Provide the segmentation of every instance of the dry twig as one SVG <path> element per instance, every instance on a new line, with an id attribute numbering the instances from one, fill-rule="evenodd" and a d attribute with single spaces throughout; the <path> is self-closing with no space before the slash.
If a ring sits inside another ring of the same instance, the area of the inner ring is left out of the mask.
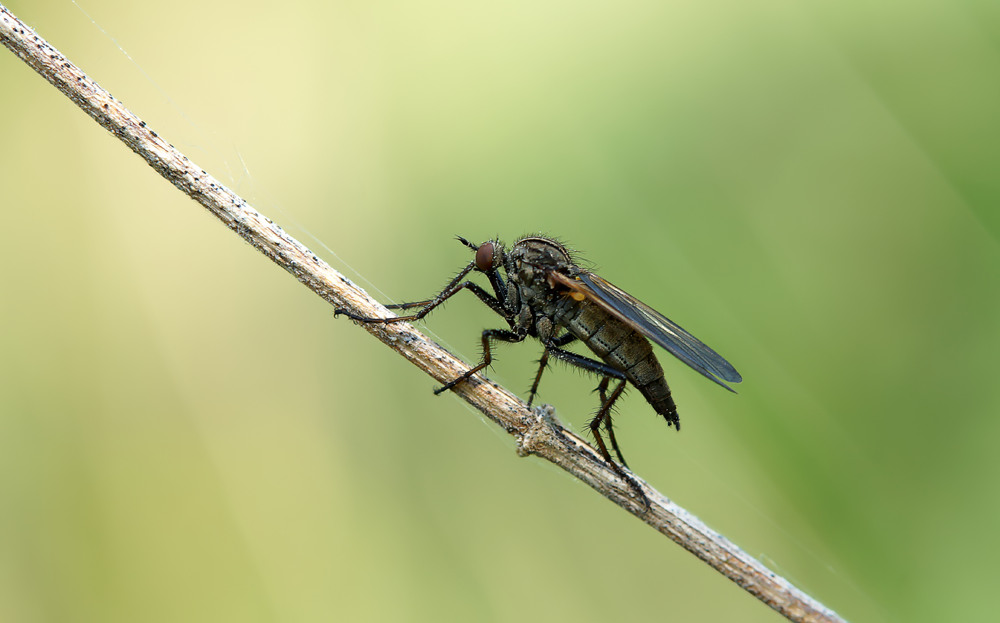
<path id="1" fill-rule="evenodd" d="M 389 316 L 389 311 L 199 167 L 159 136 L 122 104 L 12 14 L 7 8 L 0 4 L 0 38 L 4 45 L 150 164 L 161 175 L 206 208 L 237 234 L 329 303 L 361 316 Z M 479 376 L 453 390 L 518 440 L 519 455 L 536 455 L 558 465 L 691 552 L 791 621 L 834 622 L 842 619 L 644 483 L 637 478 L 650 503 L 648 510 L 631 489 L 585 441 L 562 428 L 546 408 L 532 410 L 508 391 Z M 407 324 L 362 324 L 367 331 L 443 384 L 461 374 L 469 367 Z"/>

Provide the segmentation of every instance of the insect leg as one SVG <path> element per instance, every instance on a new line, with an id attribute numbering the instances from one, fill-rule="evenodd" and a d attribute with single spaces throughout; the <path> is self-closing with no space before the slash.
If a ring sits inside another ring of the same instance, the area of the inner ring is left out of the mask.
<path id="1" fill-rule="evenodd" d="M 626 382 L 624 373 L 610 365 L 564 350 L 553 345 L 561 340 L 551 340 L 546 347 L 546 353 L 586 371 L 594 373 L 603 377 L 598 389 L 602 405 L 596 416 L 591 423 L 591 427 L 604 457 L 614 465 L 610 455 L 605 447 L 604 442 L 596 428 L 603 421 L 608 432 L 613 448 L 624 466 L 628 467 L 618 446 L 611 423 L 610 408 L 622 393 Z M 611 378 L 620 381 L 610 398 L 606 398 L 606 391 Z M 541 368 L 536 378 L 536 386 L 541 374 Z"/>
<path id="2" fill-rule="evenodd" d="M 589 425 L 600 452 L 605 460 L 620 477 L 627 482 L 647 510 L 651 507 L 649 500 L 636 480 L 621 467 L 627 468 L 627 464 L 621 454 L 614 436 L 610 415 L 613 404 L 621 395 L 625 387 L 626 381 L 621 379 L 618 384 L 592 420 Z M 611 439 L 613 447 L 622 465 L 617 465 L 611 457 L 600 433 L 601 424 L 603 423 Z M 606 377 L 601 383 L 598 388 L 603 399 L 610 379 Z"/>
<path id="3" fill-rule="evenodd" d="M 482 362 L 456 378 L 439 388 L 433 391 L 436 395 L 453 388 L 457 385 L 467 380 L 478 372 L 491 364 L 492 360 L 490 341 L 495 339 L 506 342 L 520 342 L 524 340 L 527 334 L 526 332 L 518 332 L 499 329 L 484 330 L 482 336 L 483 354 L 483 358 Z"/>
<path id="4" fill-rule="evenodd" d="M 549 355 L 549 349 L 545 348 L 539 361 L 539 367 L 535 378 L 529 393 L 529 398 L 527 403 L 530 407 L 536 394 L 542 374 L 547 366 Z M 574 335 L 566 332 L 565 334 L 551 341 L 550 344 L 555 347 L 560 347 L 570 343 L 578 338 Z"/>
<path id="5" fill-rule="evenodd" d="M 623 466 L 628 467 L 627 463 L 624 458 L 621 452 L 614 433 L 610 406 L 614 399 L 609 401 L 606 395 L 606 392 L 610 382 L 610 377 L 605 377 L 601 382 L 597 388 L 602 406 L 602 411 L 607 404 L 607 412 L 604 419 L 605 428 L 611 442 L 612 448 Z"/>
<path id="6" fill-rule="evenodd" d="M 339 315 L 344 315 L 358 322 L 371 323 L 382 323 L 386 324 L 407 321 L 420 320 L 453 295 L 464 289 L 468 289 L 474 294 L 485 304 L 508 321 L 513 327 L 513 316 L 504 308 L 503 301 L 489 293 L 478 285 L 470 281 L 460 282 L 464 277 L 475 268 L 475 263 L 469 263 L 436 297 L 427 300 L 407 303 L 392 304 L 385 307 L 392 309 L 409 309 L 417 307 L 422 307 L 419 311 L 411 315 L 388 318 L 364 317 L 352 313 L 343 308 L 337 308 L 334 312 L 335 317 Z"/>
<path id="7" fill-rule="evenodd" d="M 610 432 L 610 416 L 611 408 L 616 400 L 621 396 L 625 386 L 625 381 L 621 380 L 612 392 L 610 397 L 604 401 L 601 407 L 595 416 L 590 422 L 589 427 L 599 447 L 600 452 L 608 462 L 615 465 L 600 433 L 600 428 L 603 423 Z M 617 450 L 617 445 L 615 442 L 615 448 L 622 465 L 628 467 L 621 455 Z M 603 380 L 601 384 L 603 388 L 601 390 L 602 398 L 607 385 Z"/>
<path id="8" fill-rule="evenodd" d="M 427 299 L 427 300 L 384 305 L 387 309 L 410 309 L 416 307 L 422 307 L 430 304 L 434 299 Z"/>
<path id="9" fill-rule="evenodd" d="M 463 289 L 467 289 L 477 296 L 481 301 L 500 315 L 505 317 L 508 315 L 498 299 L 474 282 L 468 281 L 457 285 L 453 292 L 438 300 L 444 293 L 433 299 L 419 301 L 385 305 L 389 309 L 410 309 L 422 306 L 424 309 L 411 316 L 399 317 L 392 319 L 384 319 L 394 322 L 405 320 L 419 320 L 445 300 Z M 383 321 L 383 319 L 372 319 L 376 321 Z"/>
<path id="10" fill-rule="evenodd" d="M 547 366 L 549 355 L 549 350 L 544 350 L 539 360 L 539 367 L 529 393 L 527 404 L 530 407 L 537 393 L 538 386 L 543 372 Z"/>
<path id="11" fill-rule="evenodd" d="M 546 350 L 553 356 L 569 364 L 577 367 L 586 371 L 591 372 L 603 377 L 610 377 L 615 379 L 624 381 L 626 377 L 623 372 L 607 364 L 562 349 L 555 345 L 558 340 L 554 340 L 546 344 Z"/>
<path id="12" fill-rule="evenodd" d="M 645 507 L 649 508 L 649 501 L 635 479 L 624 471 L 612 458 L 599 429 L 603 423 L 616 454 L 624 467 L 628 467 L 621 452 L 614 434 L 611 417 L 611 409 L 625 389 L 626 377 L 622 371 L 603 363 L 553 346 L 551 341 L 546 347 L 548 353 L 570 364 L 603 377 L 598 389 L 602 404 L 598 412 L 590 422 L 589 426 L 601 455 L 617 474 L 625 480 L 636 493 Z M 605 394 L 612 378 L 619 382 L 609 397 Z"/>

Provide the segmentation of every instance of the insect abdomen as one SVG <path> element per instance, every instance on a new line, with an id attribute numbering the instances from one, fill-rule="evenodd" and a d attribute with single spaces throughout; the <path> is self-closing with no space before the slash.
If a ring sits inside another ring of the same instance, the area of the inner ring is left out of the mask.
<path id="1" fill-rule="evenodd" d="M 601 310 L 589 305 L 582 305 L 566 325 L 567 330 L 576 336 L 607 364 L 623 372 L 627 380 L 638 389 L 654 409 L 679 430 L 679 417 L 662 369 L 655 356 L 648 340 L 625 324 Z"/>

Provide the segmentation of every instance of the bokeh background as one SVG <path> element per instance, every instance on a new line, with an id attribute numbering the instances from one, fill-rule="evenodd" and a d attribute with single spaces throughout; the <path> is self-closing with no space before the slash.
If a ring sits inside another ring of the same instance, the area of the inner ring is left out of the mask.
<path id="1" fill-rule="evenodd" d="M 618 434 L 633 468 L 663 492 L 839 613 L 853 621 L 995 621 L 1000 477 L 997 359 L 1000 343 L 1000 3 L 979 1 L 438 2 L 283 2 L 6 0 L 13 10 L 175 145 L 376 296 L 402 302 L 432 295 L 470 256 L 453 235 L 477 240 L 546 231 L 570 242 L 607 277 L 677 321 L 732 360 L 746 380 L 732 396 L 663 354 L 685 426 L 676 434 L 634 393 L 620 407 Z M 779 617 L 690 555 L 541 460 L 516 458 L 513 441 L 452 396 L 433 397 L 433 382 L 345 320 L 172 187 L 8 52 L 0 52 L 0 328 L 0 621 L 307 621 L 572 620 L 776 621 Z M 469 296 L 432 315 L 425 326 L 468 361 L 478 356 L 478 332 L 499 320 Z M 594 380 L 558 366 L 544 379 L 542 398 L 579 431 L 595 408 Z M 539 347 L 502 346 L 492 377 L 524 395 Z"/>

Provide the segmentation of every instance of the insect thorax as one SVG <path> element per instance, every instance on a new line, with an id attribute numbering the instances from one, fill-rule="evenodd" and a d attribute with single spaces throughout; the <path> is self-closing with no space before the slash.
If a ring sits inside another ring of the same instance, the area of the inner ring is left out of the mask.
<path id="1" fill-rule="evenodd" d="M 546 276 L 552 271 L 567 273 L 576 267 L 572 262 L 566 249 L 554 241 L 543 238 L 525 238 L 516 242 L 509 254 L 510 263 L 508 267 L 509 277 L 519 288 L 523 302 L 533 307 L 539 306 L 549 302 L 554 294 L 552 286 Z"/>

